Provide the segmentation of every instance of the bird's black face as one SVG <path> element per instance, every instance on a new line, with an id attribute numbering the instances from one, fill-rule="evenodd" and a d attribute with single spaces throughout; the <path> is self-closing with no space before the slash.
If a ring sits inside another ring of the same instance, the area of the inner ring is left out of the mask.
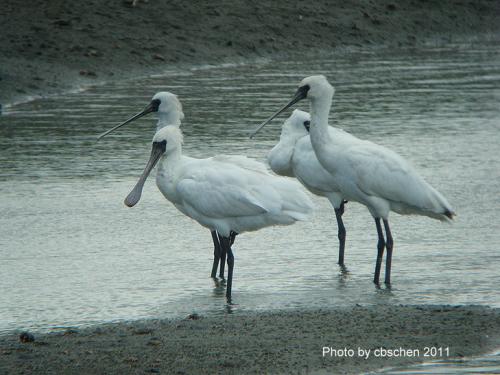
<path id="1" fill-rule="evenodd" d="M 300 97 L 297 101 L 307 98 L 307 95 L 310 89 L 310 87 L 307 83 L 306 85 L 300 86 L 297 90 L 295 94 L 294 99 L 297 97 Z M 293 104 L 296 102 L 292 103 Z M 290 102 L 289 104 L 291 105 Z"/>
<path id="2" fill-rule="evenodd" d="M 167 140 L 163 140 L 161 141 L 157 141 L 153 142 L 152 150 L 158 149 L 160 153 L 160 155 L 163 154 L 166 150 Z"/>
<path id="3" fill-rule="evenodd" d="M 307 131 L 308 133 L 310 130 L 310 122 L 311 121 L 307 120 L 303 122 L 303 125 Z"/>
<path id="4" fill-rule="evenodd" d="M 154 112 L 158 112 L 161 103 L 160 99 L 153 99 L 143 110 L 130 118 L 124 122 L 103 133 L 99 135 L 98 140 L 109 134 L 115 130 L 133 121 L 146 115 L 147 114 Z"/>
<path id="5" fill-rule="evenodd" d="M 151 112 L 158 112 L 160 104 L 161 104 L 161 100 L 159 99 L 153 99 L 148 107 L 145 108 L 151 107 Z"/>
<path id="6" fill-rule="evenodd" d="M 268 123 L 280 114 L 293 105 L 301 100 L 307 98 L 307 95 L 310 89 L 310 87 L 307 83 L 306 85 L 300 86 L 297 90 L 294 96 L 290 101 L 289 103 L 288 103 L 269 118 L 260 125 L 250 136 L 251 139 L 257 132 L 258 132 Z"/>

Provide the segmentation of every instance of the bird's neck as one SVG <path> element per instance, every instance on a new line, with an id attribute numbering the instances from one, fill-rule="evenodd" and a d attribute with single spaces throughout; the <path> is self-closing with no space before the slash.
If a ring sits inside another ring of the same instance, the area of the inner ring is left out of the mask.
<path id="1" fill-rule="evenodd" d="M 180 166 L 181 162 L 182 156 L 181 150 L 177 149 L 173 151 L 170 151 L 168 155 L 164 155 L 161 159 L 158 166 L 157 177 L 157 184 L 159 179 L 165 179 L 165 181 L 171 181 L 175 180 L 175 176 L 177 175 L 177 171 Z"/>
<path id="2" fill-rule="evenodd" d="M 284 137 L 282 132 L 280 139 L 278 144 L 274 146 L 267 156 L 268 162 L 273 172 L 279 175 L 281 175 L 293 177 L 293 172 L 291 162 L 293 155 L 296 142 L 295 140 Z"/>
<path id="3" fill-rule="evenodd" d="M 166 126 L 175 126 L 179 127 L 181 124 L 181 116 L 179 112 L 174 111 L 170 111 L 167 113 L 158 113 L 158 116 L 157 131 Z"/>
<path id="4" fill-rule="evenodd" d="M 295 129 L 289 126 L 284 126 L 280 135 L 280 142 L 283 142 L 289 144 L 293 146 L 298 140 L 308 134 L 301 133 L 299 132 Z"/>
<path id="5" fill-rule="evenodd" d="M 323 95 L 318 98 L 311 99 L 310 104 L 311 121 L 310 130 L 311 142 L 316 152 L 320 151 L 321 148 L 326 147 L 330 143 L 331 139 L 328 129 L 328 117 L 331 105 L 333 94 L 329 95 Z"/>
<path id="6" fill-rule="evenodd" d="M 182 156 L 182 148 L 179 144 L 179 146 L 174 149 L 175 150 L 170 150 L 168 153 L 162 160 L 165 164 L 173 166 L 178 165 L 179 160 L 181 160 Z"/>

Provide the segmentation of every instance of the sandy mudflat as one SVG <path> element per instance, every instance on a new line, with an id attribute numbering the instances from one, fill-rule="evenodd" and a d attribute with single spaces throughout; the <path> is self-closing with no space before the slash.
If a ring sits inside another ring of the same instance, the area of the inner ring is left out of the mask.
<path id="1" fill-rule="evenodd" d="M 158 320 L 111 324 L 65 333 L 38 335 L 33 343 L 20 343 L 17 335 L 0 338 L 0 374 L 143 374 L 152 373 L 175 374 L 327 374 L 352 373 L 432 359 L 423 357 L 424 347 L 449 347 L 450 356 L 459 357 L 486 352 L 500 345 L 500 310 L 474 306 L 465 307 L 447 306 L 377 306 L 332 310 L 298 311 L 275 313 L 262 313 L 246 315 L 236 314 L 192 320 Z M 374 350 L 381 347 L 388 349 L 419 349 L 420 357 L 392 358 L 375 357 Z M 322 355 L 323 346 L 339 349 L 353 349 L 356 353 L 353 357 L 336 358 Z M 370 358 L 364 359 L 357 356 L 358 348 L 373 350 Z"/>
<path id="2" fill-rule="evenodd" d="M 446 44 L 450 42 L 488 38 L 498 40 L 500 25 L 500 2 L 495 0 L 460 1 L 456 0 L 361 0 L 355 1 L 335 0 L 301 1 L 279 0 L 256 2 L 243 0 L 198 2 L 181 0 L 153 1 L 140 0 L 136 7 L 131 7 L 129 0 L 102 1 L 98 0 L 74 1 L 52 0 L 3 0 L 0 13 L 0 104 L 11 103 L 32 96 L 41 96 L 103 81 L 135 77 L 150 73 L 160 73 L 169 68 L 183 68 L 198 64 L 232 62 L 263 57 L 302 56 L 320 51 L 333 51 L 347 47 L 376 48 L 383 46 L 404 47 L 420 45 L 428 42 Z"/>

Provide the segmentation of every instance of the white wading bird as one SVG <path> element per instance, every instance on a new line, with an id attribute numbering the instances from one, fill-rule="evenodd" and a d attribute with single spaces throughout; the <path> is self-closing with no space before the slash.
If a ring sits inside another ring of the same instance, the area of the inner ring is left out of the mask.
<path id="1" fill-rule="evenodd" d="M 309 113 L 296 109 L 288 119 L 283 124 L 279 142 L 269 153 L 267 158 L 272 171 L 279 175 L 292 177 L 296 177 L 308 190 L 314 194 L 325 197 L 330 201 L 334 209 L 338 226 L 339 251 L 338 264 L 344 267 L 344 253 L 346 233 L 342 218 L 344 211 L 344 200 L 339 188 L 334 178 L 331 173 L 324 169 L 318 160 L 313 150 L 309 134 L 310 122 L 310 117 Z M 336 137 L 352 137 L 351 135 L 339 129 L 330 127 L 329 132 Z"/>
<path id="2" fill-rule="evenodd" d="M 115 130 L 125 125 L 150 113 L 157 113 L 158 120 L 156 130 L 157 131 L 166 126 L 171 126 L 180 127 L 181 122 L 184 118 L 184 114 L 182 109 L 182 105 L 175 94 L 168 92 L 158 92 L 153 97 L 150 103 L 140 112 L 109 130 L 101 134 L 98 138 L 99 140 Z M 220 268 L 219 277 L 224 279 L 224 271 L 226 258 L 226 254 L 221 247 L 219 236 L 216 231 L 211 231 L 212 238 L 214 246 L 214 259 L 212 268 L 211 277 L 215 279 L 219 262 L 220 262 Z M 234 162 L 237 163 L 241 160 L 245 161 L 245 157 L 234 157 Z M 231 234 L 231 242 L 234 242 L 235 234 Z"/>
<path id="3" fill-rule="evenodd" d="M 288 179 L 271 175 L 263 164 L 241 156 L 241 164 L 247 164 L 247 169 L 233 163 L 234 157 L 217 156 L 205 159 L 192 158 L 182 154 L 182 133 L 178 127 L 168 126 L 159 130 L 154 136 L 150 158 L 138 182 L 124 201 L 127 206 L 132 207 L 139 201 L 145 181 L 153 168 L 159 162 L 156 182 L 159 189 L 168 200 L 174 204 L 176 208 L 202 225 L 219 234 L 221 246 L 227 253 L 228 274 L 226 294 L 227 300 L 231 303 L 231 295 L 234 261 L 234 257 L 231 248 L 232 235 L 254 230 L 273 225 L 289 225 L 299 220 L 305 220 L 313 207 L 312 202 L 297 182 Z"/>
<path id="4" fill-rule="evenodd" d="M 377 256 L 374 281 L 378 286 L 384 247 L 387 247 L 385 283 L 390 285 L 390 278 L 393 244 L 388 218 L 390 210 L 403 215 L 412 214 L 423 215 L 443 221 L 453 218 L 455 214 L 447 200 L 435 189 L 426 182 L 407 161 L 391 150 L 371 142 L 352 137 L 336 137 L 329 132 L 328 120 L 334 89 L 323 75 L 304 78 L 291 101 L 262 124 L 253 132 L 252 137 L 265 125 L 282 112 L 302 99 L 309 99 L 311 117 L 310 132 L 311 142 L 315 153 L 322 166 L 332 174 L 345 200 L 360 202 L 366 206 L 375 220 L 378 237 Z M 382 219 L 385 227 L 386 239 L 384 237 L 380 221 Z"/>

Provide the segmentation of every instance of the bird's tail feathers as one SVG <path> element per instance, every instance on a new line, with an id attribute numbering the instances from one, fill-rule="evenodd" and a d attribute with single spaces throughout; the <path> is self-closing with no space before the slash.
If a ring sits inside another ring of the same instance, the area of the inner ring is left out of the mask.
<path id="1" fill-rule="evenodd" d="M 282 202 L 283 211 L 299 221 L 307 220 L 314 209 L 314 205 L 310 198 L 300 185 L 297 184 L 294 189 L 289 191 L 289 193 L 284 196 Z"/>
<path id="2" fill-rule="evenodd" d="M 427 184 L 428 188 L 427 193 L 427 199 L 424 200 L 428 201 L 424 204 L 423 203 L 422 213 L 430 217 L 443 221 L 451 221 L 456 214 L 447 200 L 441 193 L 431 186 L 432 185 Z"/>
<path id="3" fill-rule="evenodd" d="M 310 211 L 309 213 L 305 213 L 294 211 L 290 211 L 286 210 L 283 212 L 295 220 L 293 221 L 307 221 L 310 217 Z"/>
<path id="4" fill-rule="evenodd" d="M 444 213 L 444 214 L 449 220 L 453 220 L 456 215 L 456 214 L 453 210 L 447 209 L 446 210 Z"/>

